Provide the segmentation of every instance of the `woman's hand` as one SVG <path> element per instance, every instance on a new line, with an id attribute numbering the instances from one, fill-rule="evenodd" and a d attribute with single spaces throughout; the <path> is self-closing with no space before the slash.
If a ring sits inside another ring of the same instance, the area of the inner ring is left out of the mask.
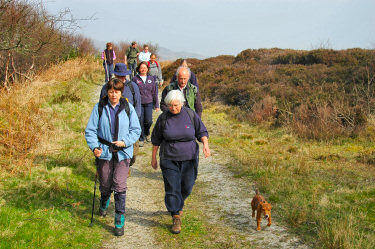
<path id="1" fill-rule="evenodd" d="M 152 168 L 156 170 L 158 166 L 156 157 L 154 158 L 153 156 L 151 163 Z"/>
<path id="2" fill-rule="evenodd" d="M 125 145 L 124 141 L 115 141 L 111 143 L 114 144 L 118 147 L 125 147 Z"/>
<path id="3" fill-rule="evenodd" d="M 203 151 L 205 158 L 209 157 L 211 154 L 208 144 L 208 138 L 205 136 L 201 138 L 201 140 L 203 144 Z"/>
<path id="4" fill-rule="evenodd" d="M 157 154 L 157 153 L 159 146 L 153 145 L 152 154 L 152 159 L 151 164 L 152 168 L 156 170 L 158 166 L 157 163 L 157 158 L 156 160 Z"/>
<path id="5" fill-rule="evenodd" d="M 97 149 L 99 148 L 95 148 L 93 152 L 95 157 L 99 158 L 100 157 L 103 150 L 102 149 L 102 148 Z"/>
<path id="6" fill-rule="evenodd" d="M 155 112 L 159 112 L 160 108 L 155 108 Z"/>
<path id="7" fill-rule="evenodd" d="M 208 146 L 203 146 L 203 151 L 205 158 L 209 157 L 211 154 L 208 144 L 206 145 Z"/>

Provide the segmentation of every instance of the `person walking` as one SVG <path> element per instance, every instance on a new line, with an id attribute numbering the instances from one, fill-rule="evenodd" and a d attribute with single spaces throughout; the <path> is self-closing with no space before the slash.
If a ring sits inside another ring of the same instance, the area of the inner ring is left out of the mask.
<path id="1" fill-rule="evenodd" d="M 190 69 L 188 65 L 188 63 L 186 59 L 184 60 L 183 60 L 180 66 L 180 67 L 184 67 L 188 69 L 190 73 L 189 81 L 198 88 L 199 88 L 198 83 L 197 77 L 196 76 Z M 177 74 L 174 74 L 170 82 L 171 83 L 177 80 L 178 72 L 175 73 Z"/>
<path id="2" fill-rule="evenodd" d="M 137 66 L 137 58 L 140 52 L 138 48 L 137 49 L 137 44 L 134 40 L 131 44 L 130 48 L 129 46 L 125 53 L 125 64 L 127 64 L 132 73 L 131 73 L 130 77 L 131 81 L 135 75 L 135 73 Z"/>
<path id="3" fill-rule="evenodd" d="M 157 169 L 158 165 L 157 160 L 157 153 L 160 146 L 160 166 L 163 176 L 165 191 L 165 204 L 172 217 L 173 224 L 171 228 L 172 233 L 177 234 L 181 232 L 182 223 L 181 218 L 185 201 L 192 191 L 198 173 L 199 147 L 195 139 L 203 143 L 203 153 L 206 158 L 211 155 L 208 143 L 208 131 L 198 115 L 192 110 L 184 106 L 185 99 L 181 91 L 177 90 L 171 90 L 165 98 L 165 102 L 168 107 L 168 111 L 159 116 L 152 132 L 151 140 L 153 145 L 152 154 L 151 165 L 153 169 Z"/>
<path id="4" fill-rule="evenodd" d="M 105 70 L 105 82 L 107 83 L 112 77 L 114 68 L 113 67 L 114 60 L 116 60 L 116 55 L 114 49 L 113 51 L 113 47 L 112 43 L 108 42 L 106 45 L 106 49 L 102 52 L 103 65 Z"/>
<path id="5" fill-rule="evenodd" d="M 203 109 L 201 102 L 201 98 L 199 93 L 198 88 L 189 81 L 190 75 L 190 71 L 185 67 L 180 66 L 177 70 L 177 80 L 171 83 L 163 89 L 160 105 L 163 112 L 167 111 L 169 110 L 168 106 L 165 102 L 165 98 L 169 91 L 174 90 L 180 90 L 183 94 L 185 98 L 185 106 L 193 110 L 201 117 Z"/>
<path id="6" fill-rule="evenodd" d="M 140 52 L 138 57 L 139 61 L 140 62 L 144 61 L 148 62 L 150 60 L 151 52 L 149 52 L 149 46 L 145 44 L 143 48 L 143 51 Z"/>
<path id="7" fill-rule="evenodd" d="M 158 112 L 159 111 L 158 90 L 158 85 L 156 84 L 155 77 L 147 75 L 149 69 L 147 62 L 142 62 L 138 65 L 137 70 L 138 74 L 133 78 L 133 82 L 137 84 L 139 88 L 141 97 L 141 116 L 140 121 L 142 129 L 142 133 L 139 140 L 139 147 L 144 147 L 144 140 L 146 139 L 147 142 L 150 142 L 150 128 L 152 124 L 152 111 L 155 107 L 155 111 Z"/>
<path id="8" fill-rule="evenodd" d="M 141 97 L 138 86 L 134 82 L 130 81 L 128 81 L 126 76 L 127 76 L 131 74 L 131 70 L 127 70 L 127 68 L 126 64 L 122 63 L 117 63 L 115 66 L 114 70 L 114 74 L 117 79 L 121 80 L 124 84 L 124 89 L 122 95 L 124 98 L 128 99 L 128 102 L 133 105 L 139 119 L 141 118 Z M 135 163 L 138 152 L 138 145 L 139 147 L 138 140 L 134 145 L 133 156 L 130 162 L 130 166 L 131 166 Z M 99 101 L 104 98 L 107 94 L 107 86 L 106 84 L 102 87 L 101 91 Z M 130 173 L 130 168 L 129 170 L 129 175 Z"/>
<path id="9" fill-rule="evenodd" d="M 162 72 L 160 64 L 156 61 L 156 54 L 152 53 L 150 57 L 150 61 L 148 62 L 149 70 L 148 74 L 155 77 L 156 83 L 161 86 L 162 86 L 164 81 L 163 80 L 162 76 Z"/>
<path id="10" fill-rule="evenodd" d="M 115 206 L 115 216 L 114 223 L 115 229 L 114 234 L 121 237 L 124 233 L 126 193 L 127 189 L 127 182 L 130 160 L 133 154 L 133 145 L 138 139 L 141 133 L 141 129 L 137 115 L 133 106 L 127 102 L 127 100 L 121 96 L 123 92 L 124 84 L 121 80 L 114 78 L 109 81 L 106 87 L 107 92 L 107 96 L 94 106 L 85 131 L 86 142 L 96 158 L 97 165 L 97 172 L 99 177 L 101 197 L 99 211 L 100 216 L 106 216 L 110 200 L 111 193 L 114 192 Z"/>

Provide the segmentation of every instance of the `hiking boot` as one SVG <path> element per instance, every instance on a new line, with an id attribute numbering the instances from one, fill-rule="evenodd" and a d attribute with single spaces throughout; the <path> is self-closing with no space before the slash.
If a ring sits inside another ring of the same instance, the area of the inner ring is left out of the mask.
<path id="1" fill-rule="evenodd" d="M 115 227 L 115 230 L 114 235 L 117 236 L 123 236 L 124 234 L 124 227 L 120 228 Z"/>
<path id="2" fill-rule="evenodd" d="M 107 213 L 107 210 L 109 206 L 110 200 L 110 199 L 111 198 L 107 197 L 109 199 L 103 199 L 103 195 L 100 200 L 99 215 L 99 216 L 106 217 Z"/>
<path id="3" fill-rule="evenodd" d="M 125 217 L 124 215 L 115 213 L 115 233 L 114 231 L 115 236 L 120 236 L 124 235 L 124 227 Z"/>
<path id="4" fill-rule="evenodd" d="M 181 231 L 181 220 L 180 215 L 173 215 L 173 224 L 171 230 L 172 233 L 175 234 L 179 234 Z"/>
<path id="5" fill-rule="evenodd" d="M 144 141 L 139 141 L 139 147 L 144 147 Z"/>
<path id="6" fill-rule="evenodd" d="M 150 136 L 146 136 L 146 142 L 151 142 L 151 136 L 149 135 Z"/>

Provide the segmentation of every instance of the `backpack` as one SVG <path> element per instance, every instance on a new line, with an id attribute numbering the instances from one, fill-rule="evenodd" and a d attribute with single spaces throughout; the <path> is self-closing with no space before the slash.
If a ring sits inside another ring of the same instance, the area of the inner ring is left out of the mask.
<path id="1" fill-rule="evenodd" d="M 133 96 L 134 103 L 134 107 L 136 107 L 137 103 L 137 101 L 135 97 L 135 91 L 131 81 L 128 81 L 124 84 L 126 84 L 125 86 L 129 87 Z"/>
<path id="2" fill-rule="evenodd" d="M 160 123 L 162 133 L 164 131 L 167 119 L 167 116 L 169 112 L 166 111 L 164 112 L 160 115 L 160 119 L 161 125 Z M 195 113 L 192 109 L 185 107 L 183 107 L 187 112 L 193 125 L 194 130 L 195 128 Z"/>
<path id="3" fill-rule="evenodd" d="M 158 68 L 159 66 L 159 65 L 157 61 L 155 61 L 155 62 L 157 66 Z M 146 62 L 148 63 L 148 67 L 150 67 L 150 61 Z"/>
<path id="4" fill-rule="evenodd" d="M 101 116 L 103 111 L 104 106 L 108 103 L 108 96 L 106 96 L 102 99 L 101 99 L 98 106 L 99 118 L 99 120 Z M 124 104 L 124 108 L 129 118 L 130 118 L 130 109 L 128 101 L 128 99 L 126 98 L 121 97 L 120 100 L 120 105 L 123 104 Z"/>

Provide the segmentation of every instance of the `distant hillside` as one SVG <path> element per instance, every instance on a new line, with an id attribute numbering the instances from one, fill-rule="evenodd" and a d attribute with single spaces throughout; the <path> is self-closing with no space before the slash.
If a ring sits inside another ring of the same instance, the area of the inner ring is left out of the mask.
<path id="1" fill-rule="evenodd" d="M 189 60 L 193 72 L 197 75 L 202 98 L 221 102 L 233 106 L 231 113 L 240 119 L 252 122 L 286 126 L 296 133 L 306 138 L 327 139 L 341 135 L 355 135 L 366 126 L 367 116 L 375 114 L 375 51 L 356 48 L 344 50 L 319 49 L 310 51 L 277 49 L 246 49 L 236 56 L 222 56 L 214 57 L 203 60 L 193 59 Z M 168 80 L 181 61 L 179 60 L 166 67 L 164 77 Z"/>
<path id="2" fill-rule="evenodd" d="M 163 47 L 159 47 L 158 54 L 160 59 L 158 60 L 163 61 L 172 61 L 181 58 L 189 58 L 204 59 L 208 57 L 199 54 L 187 52 L 175 52 L 169 49 Z"/>

